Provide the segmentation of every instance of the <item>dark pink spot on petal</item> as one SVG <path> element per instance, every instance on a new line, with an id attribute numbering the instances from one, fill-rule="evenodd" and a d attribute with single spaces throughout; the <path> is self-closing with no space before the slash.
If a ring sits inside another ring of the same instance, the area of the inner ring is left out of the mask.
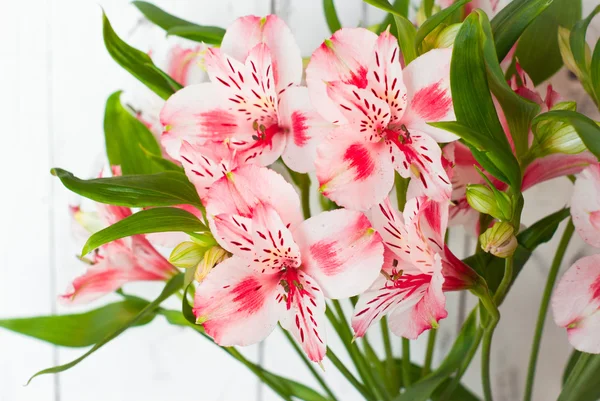
<path id="1" fill-rule="evenodd" d="M 440 82 L 436 83 L 421 89 L 414 94 L 410 107 L 419 116 L 426 121 L 438 121 L 446 115 L 452 107 L 452 101 L 449 89 L 444 89 L 440 87 Z"/>
<path id="2" fill-rule="evenodd" d="M 316 243 L 310 246 L 310 252 L 320 271 L 326 275 L 333 275 L 337 274 L 340 267 L 340 262 L 337 260 L 336 255 L 335 243 L 324 240 Z"/>
<path id="3" fill-rule="evenodd" d="M 264 305 L 264 296 L 262 292 L 255 290 L 261 287 L 261 283 L 254 277 L 248 277 L 233 287 L 231 291 L 235 296 L 231 301 L 238 303 L 239 309 L 237 310 L 250 314 L 257 312 Z"/>
<path id="4" fill-rule="evenodd" d="M 293 111 L 291 118 L 292 122 L 292 126 L 293 140 L 295 145 L 300 147 L 306 145 L 306 144 L 310 138 L 307 134 L 308 127 L 306 123 L 307 119 L 305 115 L 298 111 Z"/>
<path id="5" fill-rule="evenodd" d="M 375 168 L 375 162 L 372 158 L 367 148 L 360 144 L 354 144 L 349 146 L 345 153 L 344 152 L 343 160 L 349 162 L 350 164 L 349 168 L 355 169 L 356 179 L 359 180 L 364 180 L 371 176 Z"/>

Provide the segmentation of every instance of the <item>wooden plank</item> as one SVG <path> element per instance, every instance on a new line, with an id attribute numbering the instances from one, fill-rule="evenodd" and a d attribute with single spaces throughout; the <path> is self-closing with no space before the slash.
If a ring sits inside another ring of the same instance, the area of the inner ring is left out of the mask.
<path id="1" fill-rule="evenodd" d="M 4 123 L 5 142 L 3 155 L 0 159 L 0 168 L 4 171 L 2 196 L 0 202 L 2 212 L 0 240 L 0 317 L 17 317 L 51 313 L 53 306 L 51 290 L 52 277 L 49 263 L 52 253 L 50 236 L 51 220 L 50 210 L 52 203 L 50 181 L 48 170 L 50 136 L 46 125 L 50 117 L 47 102 L 49 91 L 47 80 L 49 65 L 47 59 L 49 48 L 45 33 L 47 29 L 46 16 L 48 0 L 36 0 L 27 2 L 10 2 L 4 5 L 6 18 L 0 26 L 0 54 L 0 82 L 4 95 L 0 99 L 0 118 Z M 20 335 L 0 330 L 0 354 L 2 358 L 0 365 L 0 400 L 14 401 L 34 399 L 44 401 L 55 399 L 55 380 L 50 377 L 41 378 L 27 387 L 23 386 L 29 377 L 38 370 L 52 364 L 53 358 L 53 348 Z"/>

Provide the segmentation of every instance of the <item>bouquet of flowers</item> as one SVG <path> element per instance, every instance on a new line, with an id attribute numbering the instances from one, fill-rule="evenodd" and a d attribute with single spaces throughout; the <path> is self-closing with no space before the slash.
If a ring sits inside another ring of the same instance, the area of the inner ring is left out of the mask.
<path id="1" fill-rule="evenodd" d="M 581 258 L 557 280 L 565 251 L 575 232 L 593 247 L 600 247 L 600 126 L 550 86 L 537 87 L 565 65 L 575 76 L 596 105 L 600 108 L 600 44 L 586 44 L 586 30 L 600 6 L 582 20 L 580 0 L 514 0 L 501 9 L 494 0 L 424 0 L 409 20 L 409 1 L 364 0 L 387 13 L 385 20 L 372 27 L 341 27 L 333 0 L 323 0 L 323 9 L 332 34 L 304 61 L 287 23 L 275 15 L 241 17 L 226 28 L 196 25 L 140 0 L 133 3 L 147 19 L 170 34 L 189 40 L 160 57 L 127 45 L 103 16 L 103 39 L 111 57 L 149 89 L 138 104 L 123 103 L 120 91 L 108 97 L 105 114 L 106 167 L 93 179 L 82 179 L 59 167 L 51 170 L 66 188 L 96 203 L 96 211 L 72 205 L 73 218 L 90 233 L 80 257 L 90 265 L 60 298 L 67 303 L 83 303 L 116 291 L 123 300 L 82 314 L 0 320 L 2 327 L 60 345 L 67 344 L 70 333 L 62 328 L 67 319 L 81 331 L 78 346 L 94 346 L 77 360 L 38 372 L 32 377 L 69 370 L 129 328 L 144 324 L 161 314 L 169 323 L 194 330 L 243 364 L 284 400 L 339 401 L 320 366 L 327 359 L 364 400 L 482 400 L 461 384 L 463 375 L 480 348 L 483 400 L 492 401 L 490 354 L 495 328 L 501 321 L 498 308 L 537 247 L 552 238 L 561 222 L 568 220 L 547 278 L 532 347 L 524 400 L 531 400 L 538 353 L 549 305 L 557 325 L 565 328 L 574 351 L 565 372 L 560 401 L 600 400 L 600 254 Z M 237 349 L 264 340 L 279 326 L 320 387 L 315 389 L 253 363 Z M 539 183 L 562 175 L 574 181 L 572 204 L 527 227 L 522 226 L 523 192 Z M 466 290 L 478 298 L 478 306 L 466 317 L 458 337 L 438 367 L 431 366 L 437 330 L 447 316 L 445 292 Z M 478 239 L 472 256 L 460 260 L 448 246 L 448 225 L 462 225 Z M 152 301 L 124 292 L 125 283 L 150 280 L 165 281 L 164 290 Z M 410 341 L 429 335 L 425 361 L 421 367 L 410 360 Z M 337 335 L 351 364 L 327 345 L 330 337 Z M 160 305 L 171 296 L 181 299 L 181 309 L 167 309 Z M 392 336 L 402 337 L 402 357 L 393 354 Z M 383 353 L 371 345 L 367 336 L 382 335 Z M 98 321 L 93 336 L 85 336 L 89 321 Z"/>

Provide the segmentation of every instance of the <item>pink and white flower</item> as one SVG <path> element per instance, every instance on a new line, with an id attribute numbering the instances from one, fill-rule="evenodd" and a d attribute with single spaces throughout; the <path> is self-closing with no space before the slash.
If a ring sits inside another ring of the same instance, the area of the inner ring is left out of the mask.
<path id="1" fill-rule="evenodd" d="M 397 335 L 411 339 L 415 339 L 424 331 L 438 326 L 438 322 L 446 316 L 444 291 L 469 288 L 477 278 L 476 274 L 467 266 L 453 255 L 444 242 L 444 236 L 448 219 L 448 207 L 422 197 L 409 200 L 402 215 L 395 210 L 388 199 L 371 210 L 371 221 L 382 236 L 385 248 L 385 259 L 381 274 L 368 291 L 361 295 L 356 306 L 352 322 L 353 329 L 358 337 L 363 336 L 369 327 L 375 323 L 385 315 L 389 315 L 390 330 Z"/>
<path id="2" fill-rule="evenodd" d="M 166 281 L 178 272 L 150 243 L 142 234 L 116 240 L 102 246 L 92 254 L 91 263 L 85 274 L 76 278 L 65 292 L 59 297 L 61 301 L 72 304 L 89 302 L 118 289 L 126 283 L 136 281 Z M 98 215 L 105 225 L 111 225 L 131 215 L 131 209 L 124 207 L 102 204 L 97 204 Z M 72 209 L 76 219 L 80 219 L 83 212 L 77 207 Z"/>
<path id="3" fill-rule="evenodd" d="M 490 18 L 494 16 L 499 10 L 499 0 L 473 0 L 465 5 L 465 15 L 468 15 L 476 9 L 480 9 L 484 11 Z M 452 5 L 456 0 L 439 0 L 438 3 L 442 8 L 446 8 Z"/>
<path id="4" fill-rule="evenodd" d="M 446 200 L 450 197 L 450 183 L 441 161 L 441 151 L 436 141 L 446 142 L 458 139 L 453 134 L 431 127 L 427 122 L 455 120 L 449 82 L 451 49 L 435 49 L 415 59 L 403 70 L 396 38 L 387 31 L 378 36 L 364 28 L 343 28 L 335 33 L 314 52 L 306 72 L 308 86 L 312 102 L 322 116 L 338 126 L 318 148 L 316 166 L 321 192 L 341 206 L 363 211 L 383 201 L 393 186 L 395 169 L 404 177 L 411 177 L 418 182 L 424 194 L 439 201 Z"/>
<path id="5" fill-rule="evenodd" d="M 365 290 L 377 277 L 383 262 L 383 247 L 380 236 L 372 227 L 368 219 L 359 212 L 341 209 L 322 213 L 302 222 L 299 199 L 292 186 L 274 171 L 252 165 L 238 168 L 217 181 L 208 192 L 206 208 L 211 230 L 221 246 L 232 253 L 232 257 L 217 265 L 199 285 L 196 291 L 194 313 L 209 335 L 222 346 L 253 344 L 266 338 L 276 326 L 278 322 L 296 338 L 312 361 L 322 361 L 326 351 L 325 316 L 325 298 L 342 298 L 356 295 Z"/>
<path id="6" fill-rule="evenodd" d="M 578 176 L 574 186 L 574 190 L 571 203 L 571 213 L 575 227 L 578 233 L 585 242 L 597 248 L 600 248 L 600 164 L 594 163 L 581 172 Z"/>
<path id="7" fill-rule="evenodd" d="M 208 49 L 205 56 L 205 65 L 211 82 L 186 87 L 175 94 L 168 100 L 161 113 L 161 122 L 164 127 L 161 142 L 171 157 L 179 160 L 182 141 L 186 141 L 193 145 L 201 145 L 206 148 L 220 146 L 224 143 L 237 151 L 237 156 L 241 162 L 269 165 L 282 156 L 286 164 L 295 171 L 306 172 L 313 168 L 317 142 L 331 127 L 318 116 L 310 104 L 307 89 L 299 86 L 302 76 L 302 61 L 299 49 L 289 29 L 281 19 L 273 14 L 263 18 L 248 16 L 236 20 L 225 34 L 221 47 Z"/>
<path id="8" fill-rule="evenodd" d="M 594 255 L 579 259 L 561 278 L 552 296 L 552 306 L 555 323 L 559 326 L 567 329 L 569 342 L 579 351 L 596 354 L 600 353 L 600 255 Z"/>

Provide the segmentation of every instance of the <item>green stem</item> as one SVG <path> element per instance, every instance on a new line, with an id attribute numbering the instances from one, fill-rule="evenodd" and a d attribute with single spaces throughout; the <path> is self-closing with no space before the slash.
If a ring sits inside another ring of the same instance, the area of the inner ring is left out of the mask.
<path id="1" fill-rule="evenodd" d="M 494 302 L 497 306 L 501 305 L 503 301 L 512 282 L 513 276 L 514 257 L 512 256 L 505 259 L 505 270 L 503 278 L 495 293 L 493 298 Z"/>
<path id="2" fill-rule="evenodd" d="M 397 172 L 395 178 L 396 193 L 398 206 L 398 210 L 403 211 L 405 205 L 407 200 L 406 195 L 410 179 L 401 177 Z"/>
<path id="3" fill-rule="evenodd" d="M 405 389 L 411 385 L 411 376 L 410 372 L 411 370 L 410 347 L 410 340 L 406 339 L 407 338 L 402 338 L 402 376 Z"/>
<path id="4" fill-rule="evenodd" d="M 432 364 L 437 334 L 437 330 L 433 329 L 429 331 L 428 340 L 425 359 L 424 364 L 422 371 L 422 377 L 424 377 L 430 373 Z"/>
<path id="5" fill-rule="evenodd" d="M 370 368 L 376 368 L 377 374 L 372 375 L 374 380 L 377 384 L 381 391 L 385 395 L 385 399 L 391 399 L 395 394 L 390 381 L 386 379 L 387 375 L 386 369 L 384 365 L 368 341 L 366 333 L 362 340 L 367 360 L 370 362 Z"/>
<path id="6" fill-rule="evenodd" d="M 284 334 L 296 352 L 300 357 L 305 365 L 323 389 L 329 396 L 333 401 L 337 401 L 336 397 L 330 388 L 321 376 L 314 367 L 312 362 L 308 359 L 304 351 L 301 349 L 288 331 L 282 328 Z"/>
<path id="7" fill-rule="evenodd" d="M 303 179 L 300 186 L 301 196 L 301 202 L 304 218 L 307 219 L 311 217 L 310 202 L 310 185 L 311 183 L 309 175 L 305 173 L 305 179 Z"/>
<path id="8" fill-rule="evenodd" d="M 524 401 L 531 401 L 536 368 L 539 351 L 543 332 L 544 325 L 550 300 L 553 288 L 561 265 L 568 246 L 574 232 L 574 226 L 572 220 L 569 220 L 555 254 L 546 283 L 538 315 L 533 342 L 530 357 L 524 397 Z"/>
<path id="9" fill-rule="evenodd" d="M 327 356 L 334 365 L 347 380 L 356 388 L 367 401 L 371 401 L 375 400 L 374 396 L 370 393 L 368 391 L 344 365 L 330 348 L 327 348 Z"/>
<path id="10" fill-rule="evenodd" d="M 397 366 L 394 358 L 392 345 L 390 337 L 390 333 L 386 317 L 384 316 L 381 320 L 381 329 L 385 353 L 386 355 L 386 365 L 388 377 L 388 381 L 390 385 L 391 390 L 396 393 L 399 391 L 400 385 L 398 378 Z"/>

